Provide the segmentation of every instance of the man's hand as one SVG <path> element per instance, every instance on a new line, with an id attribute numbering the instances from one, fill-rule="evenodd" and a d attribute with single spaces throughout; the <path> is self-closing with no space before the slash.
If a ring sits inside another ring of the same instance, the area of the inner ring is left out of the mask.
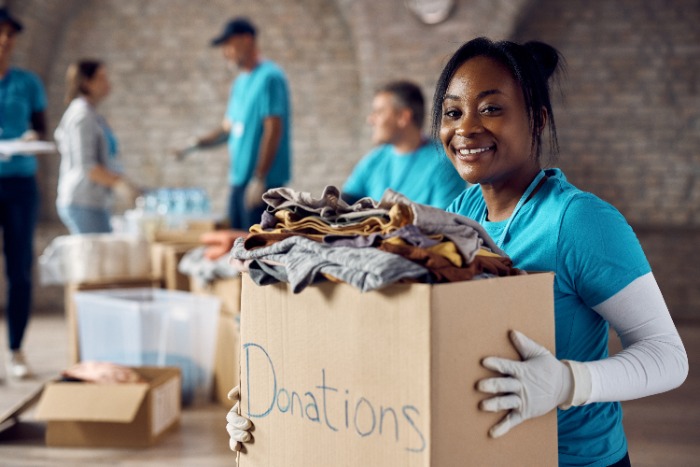
<path id="1" fill-rule="evenodd" d="M 200 148 L 201 144 L 199 138 L 193 136 L 184 147 L 179 148 L 171 149 L 171 153 L 175 158 L 179 162 L 183 160 L 190 154 L 194 152 Z"/>
<path id="2" fill-rule="evenodd" d="M 200 236 L 200 240 L 206 247 L 204 254 L 206 258 L 213 261 L 221 257 L 230 252 L 236 238 L 245 236 L 249 233 L 239 230 L 215 230 L 217 231 L 206 232 Z"/>
<path id="3" fill-rule="evenodd" d="M 229 446 L 232 451 L 241 451 L 241 443 L 248 443 L 252 441 L 252 436 L 249 431 L 254 427 L 252 423 L 249 419 L 244 417 L 239 414 L 240 394 L 240 386 L 235 386 L 228 394 L 228 399 L 235 402 L 233 408 L 229 411 L 226 417 L 227 423 L 226 428 L 230 437 Z"/>
<path id="4" fill-rule="evenodd" d="M 252 209 L 263 204 L 262 196 L 266 190 L 265 181 L 257 177 L 253 177 L 249 182 L 245 190 L 244 201 L 245 207 L 248 209 Z"/>
<path id="5" fill-rule="evenodd" d="M 554 357 L 550 351 L 530 339 L 518 331 L 510 331 L 509 338 L 524 361 L 517 361 L 496 357 L 486 357 L 481 364 L 488 369 L 501 373 L 506 376 L 479 380 L 477 387 L 479 391 L 497 395 L 481 402 L 480 407 L 483 411 L 495 412 L 506 410 L 510 411 L 505 418 L 489 430 L 489 435 L 495 438 L 503 435 L 525 420 L 543 415 L 560 405 L 570 405 L 574 392 L 576 382 L 570 366 Z"/>

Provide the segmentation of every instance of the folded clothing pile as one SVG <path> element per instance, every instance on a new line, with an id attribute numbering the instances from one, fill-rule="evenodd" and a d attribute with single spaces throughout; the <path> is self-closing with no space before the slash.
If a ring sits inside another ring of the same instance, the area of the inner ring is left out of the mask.
<path id="1" fill-rule="evenodd" d="M 252 226 L 247 237 L 237 239 L 231 251 L 232 258 L 243 262 L 253 281 L 260 285 L 288 281 L 296 294 L 312 283 L 323 280 L 347 283 L 363 291 L 376 290 L 394 283 L 440 283 L 519 274 L 524 273 L 513 267 L 512 262 L 476 221 L 432 207 L 412 202 L 399 193 L 388 189 L 378 202 L 370 198 L 364 198 L 351 205 L 342 200 L 337 186 L 326 186 L 320 198 L 284 187 L 269 190 L 263 196 L 267 209 L 259 224 Z"/>

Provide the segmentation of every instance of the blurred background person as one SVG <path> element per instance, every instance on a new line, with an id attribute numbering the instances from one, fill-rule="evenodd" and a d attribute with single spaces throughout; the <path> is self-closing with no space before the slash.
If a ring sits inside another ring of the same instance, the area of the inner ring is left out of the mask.
<path id="1" fill-rule="evenodd" d="M 70 65 L 66 75 L 66 102 L 68 106 L 54 134 L 61 157 L 56 206 L 60 218 L 71 234 L 98 233 L 108 233 L 112 231 L 110 220 L 115 194 L 131 206 L 139 192 L 125 177 L 118 159 L 118 146 L 117 139 L 104 118 L 97 111 L 97 106 L 110 94 L 110 84 L 106 66 L 98 60 L 81 60 Z"/>
<path id="2" fill-rule="evenodd" d="M 212 40 L 211 45 L 222 48 L 225 59 L 238 67 L 241 71 L 233 82 L 225 115 L 221 125 L 203 137 L 195 137 L 190 145 L 175 152 L 180 158 L 197 149 L 215 146 L 228 140 L 230 158 L 229 181 L 231 187 L 228 212 L 231 229 L 247 230 L 252 225 L 259 222 L 265 207 L 261 197 L 267 189 L 284 185 L 290 180 L 291 162 L 291 107 L 287 77 L 279 65 L 261 56 L 256 40 L 256 28 L 247 18 L 237 17 L 228 22 L 220 35 Z"/>
<path id="3" fill-rule="evenodd" d="M 21 351 L 21 346 L 30 315 L 31 303 L 33 250 L 34 233 L 38 214 L 39 196 L 36 180 L 37 162 L 34 155 L 16 154 L 11 157 L 0 158 L 0 223 L 3 233 L 3 247 L 5 259 L 5 272 L 8 285 L 6 311 L 10 353 L 7 363 L 9 376 L 17 378 L 29 377 L 31 372 Z M 44 87 L 37 75 L 29 71 L 9 66 L 17 36 L 23 29 L 23 24 L 5 8 L 0 8 L 0 139 L 23 139 L 27 140 L 43 138 L 46 132 L 45 112 L 47 101 Z"/>
<path id="4" fill-rule="evenodd" d="M 366 120 L 373 127 L 372 142 L 377 146 L 360 160 L 343 186 L 342 197 L 351 204 L 364 196 L 379 200 L 387 188 L 401 193 L 412 201 L 444 209 L 467 187 L 446 156 L 440 143 L 424 135 L 423 130 L 425 107 L 423 94 L 417 85 L 408 81 L 392 81 L 378 89 L 373 99 L 371 112 Z"/>

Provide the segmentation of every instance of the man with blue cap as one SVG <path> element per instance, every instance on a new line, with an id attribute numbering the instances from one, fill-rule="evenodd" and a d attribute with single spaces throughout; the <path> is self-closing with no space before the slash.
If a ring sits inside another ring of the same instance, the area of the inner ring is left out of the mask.
<path id="1" fill-rule="evenodd" d="M 178 152 L 179 157 L 198 149 L 214 146 L 227 141 L 231 160 L 229 175 L 231 190 L 228 213 L 232 229 L 247 230 L 250 226 L 259 222 L 265 207 L 261 195 L 269 188 L 283 186 L 289 181 L 291 168 L 291 108 L 287 78 L 283 70 L 275 63 L 261 57 L 256 40 L 257 32 L 255 27 L 247 18 L 237 17 L 228 22 L 219 36 L 210 41 L 212 46 L 221 47 L 225 59 L 238 67 L 240 72 L 233 83 L 225 116 L 221 125 L 206 135 L 194 138 L 191 144 Z"/>

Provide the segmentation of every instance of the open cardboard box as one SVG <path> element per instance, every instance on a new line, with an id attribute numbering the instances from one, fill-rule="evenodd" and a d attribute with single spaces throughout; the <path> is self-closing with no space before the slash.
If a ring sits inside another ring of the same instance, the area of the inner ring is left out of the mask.
<path id="1" fill-rule="evenodd" d="M 239 467 L 299 467 L 340 465 L 416 467 L 483 466 L 557 466 L 557 430 L 556 411 L 523 423 L 501 438 L 491 439 L 486 432 L 504 415 L 479 411 L 478 402 L 487 396 L 476 391 L 475 382 L 491 373 L 479 364 L 484 357 L 492 355 L 519 358 L 506 333 L 515 328 L 553 351 L 554 345 L 553 273 L 536 274 L 435 285 L 397 285 L 365 294 L 346 284 L 320 283 L 294 295 L 286 284 L 257 287 L 247 275 L 243 275 L 241 331 L 241 412 L 254 422 L 253 443 L 239 457 Z"/>
<path id="2" fill-rule="evenodd" d="M 187 252 L 202 245 L 199 241 L 160 241 L 151 243 L 151 265 L 155 276 L 161 280 L 163 288 L 173 290 L 190 291 L 190 277 L 178 271 L 178 266 L 180 261 Z"/>
<path id="3" fill-rule="evenodd" d="M 46 384 L 35 411 L 35 419 L 47 421 L 46 442 L 47 446 L 93 447 L 148 447 L 160 441 L 165 435 L 179 426 L 181 412 L 180 397 L 180 369 L 172 367 L 136 367 L 132 368 L 143 376 L 148 382 L 121 384 L 101 384 L 54 381 Z"/>
<path id="4" fill-rule="evenodd" d="M 37 403 L 41 395 L 43 388 L 42 386 L 37 386 L 21 398 L 7 409 L 0 413 L 0 432 L 11 428 L 15 425 L 20 422 L 20 417 Z"/>

